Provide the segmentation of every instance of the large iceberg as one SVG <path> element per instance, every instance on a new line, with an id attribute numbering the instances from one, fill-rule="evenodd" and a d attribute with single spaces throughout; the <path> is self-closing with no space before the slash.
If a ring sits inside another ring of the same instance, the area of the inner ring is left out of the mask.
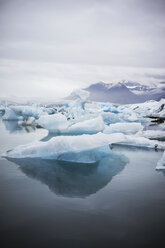
<path id="1" fill-rule="evenodd" d="M 58 136 L 54 137 L 47 142 L 35 141 L 31 143 L 24 145 L 19 146 L 9 151 L 4 154 L 5 157 L 20 158 L 32 157 L 45 158 L 54 158 L 56 159 L 63 154 L 71 152 L 75 153 L 80 152 L 86 151 L 105 146 L 107 146 L 110 144 L 119 144 L 135 146 L 140 147 L 146 147 L 160 149 L 165 149 L 165 144 L 162 142 L 150 140 L 146 138 L 141 137 L 137 137 L 133 135 L 125 135 L 121 133 L 108 134 L 98 133 L 97 134 L 89 135 L 86 134 L 77 136 Z"/>

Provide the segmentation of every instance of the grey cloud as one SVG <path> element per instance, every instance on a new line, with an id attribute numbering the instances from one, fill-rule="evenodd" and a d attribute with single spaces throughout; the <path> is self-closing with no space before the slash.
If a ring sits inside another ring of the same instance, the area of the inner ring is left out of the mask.
<path id="1" fill-rule="evenodd" d="M 35 79 L 36 75 L 24 73 L 24 62 L 30 63 L 38 65 L 46 62 L 56 64 L 60 63 L 64 65 L 65 70 L 69 64 L 73 67 L 89 65 L 88 71 L 88 75 L 90 66 L 95 65 L 101 68 L 108 66 L 149 67 L 165 67 L 165 51 L 164 47 L 165 39 L 165 0 L 103 0 L 80 1 L 78 0 L 63 0 L 59 1 L 55 0 L 0 0 L 0 54 L 2 63 L 8 63 L 8 66 L 18 61 L 19 65 L 22 63 L 22 72 L 19 66 L 19 73 L 21 73 L 21 80 L 28 81 L 30 85 L 35 85 Z M 1 72 L 6 83 L 5 87 L 10 88 L 11 82 L 10 76 L 1 69 Z M 68 82 L 66 91 L 72 88 L 72 69 Z M 55 75 L 51 78 L 47 74 L 47 82 L 51 81 L 51 86 L 53 78 L 56 80 L 56 75 L 49 70 L 49 74 Z M 17 69 L 15 69 L 14 77 L 19 78 Z M 62 81 L 62 74 L 58 79 Z M 88 76 L 86 80 L 92 80 Z M 4 82 L 1 77 L 1 84 Z M 99 80 L 102 78 L 95 77 Z M 75 80 L 73 75 L 73 82 Z M 53 66 L 51 68 L 53 72 Z"/>

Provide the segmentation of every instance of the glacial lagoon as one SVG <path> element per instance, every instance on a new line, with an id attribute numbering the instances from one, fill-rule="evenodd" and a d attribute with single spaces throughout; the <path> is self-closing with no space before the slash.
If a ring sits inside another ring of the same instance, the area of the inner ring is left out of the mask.
<path id="1" fill-rule="evenodd" d="M 0 185 L 1 197 L 0 206 L 1 212 L 0 230 L 2 247 L 81 247 L 165 247 L 165 241 L 163 241 L 165 222 L 165 196 L 164 192 L 165 186 L 165 174 L 161 171 L 156 171 L 155 168 L 158 161 L 161 157 L 164 151 L 145 148 L 140 148 L 118 145 L 114 145 L 111 152 L 111 156 L 103 156 L 99 161 L 89 164 L 34 158 L 24 158 L 20 159 L 12 158 L 0 158 Z M 19 145 L 28 143 L 35 140 L 40 140 L 44 142 L 50 139 L 52 135 L 48 136 L 48 130 L 29 127 L 21 127 L 14 121 L 4 121 L 0 120 L 0 150 L 1 156 L 7 151 Z"/>

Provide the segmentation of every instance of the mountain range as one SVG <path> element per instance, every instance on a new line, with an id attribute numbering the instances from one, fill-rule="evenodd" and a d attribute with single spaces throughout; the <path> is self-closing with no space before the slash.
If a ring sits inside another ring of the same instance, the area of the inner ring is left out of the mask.
<path id="1" fill-rule="evenodd" d="M 103 82 L 99 82 L 91 85 L 84 89 L 90 92 L 90 99 L 93 101 L 108 102 L 122 104 L 127 104 L 144 102 L 150 100 L 155 100 L 159 101 L 161 98 L 165 98 L 165 83 L 163 82 L 159 83 L 160 87 L 153 87 L 155 86 L 150 87 L 145 85 L 143 85 L 137 82 L 125 81 L 121 82 L 116 83 L 118 84 L 108 84 Z M 67 98 L 70 99 L 72 98 Z"/>

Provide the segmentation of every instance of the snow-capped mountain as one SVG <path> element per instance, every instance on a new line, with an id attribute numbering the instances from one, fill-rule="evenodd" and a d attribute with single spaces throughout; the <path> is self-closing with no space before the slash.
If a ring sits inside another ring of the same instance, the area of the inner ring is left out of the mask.
<path id="1" fill-rule="evenodd" d="M 146 86 L 136 82 L 123 81 L 122 83 L 120 82 L 116 84 L 108 84 L 101 82 L 94 84 L 93 84 L 86 88 L 84 89 L 90 92 L 90 99 L 94 101 L 106 101 L 114 103 L 124 104 L 135 103 L 144 102 L 148 100 L 160 100 L 161 98 L 165 98 L 165 88 L 163 84 L 162 83 L 162 87 L 159 88 Z"/>

